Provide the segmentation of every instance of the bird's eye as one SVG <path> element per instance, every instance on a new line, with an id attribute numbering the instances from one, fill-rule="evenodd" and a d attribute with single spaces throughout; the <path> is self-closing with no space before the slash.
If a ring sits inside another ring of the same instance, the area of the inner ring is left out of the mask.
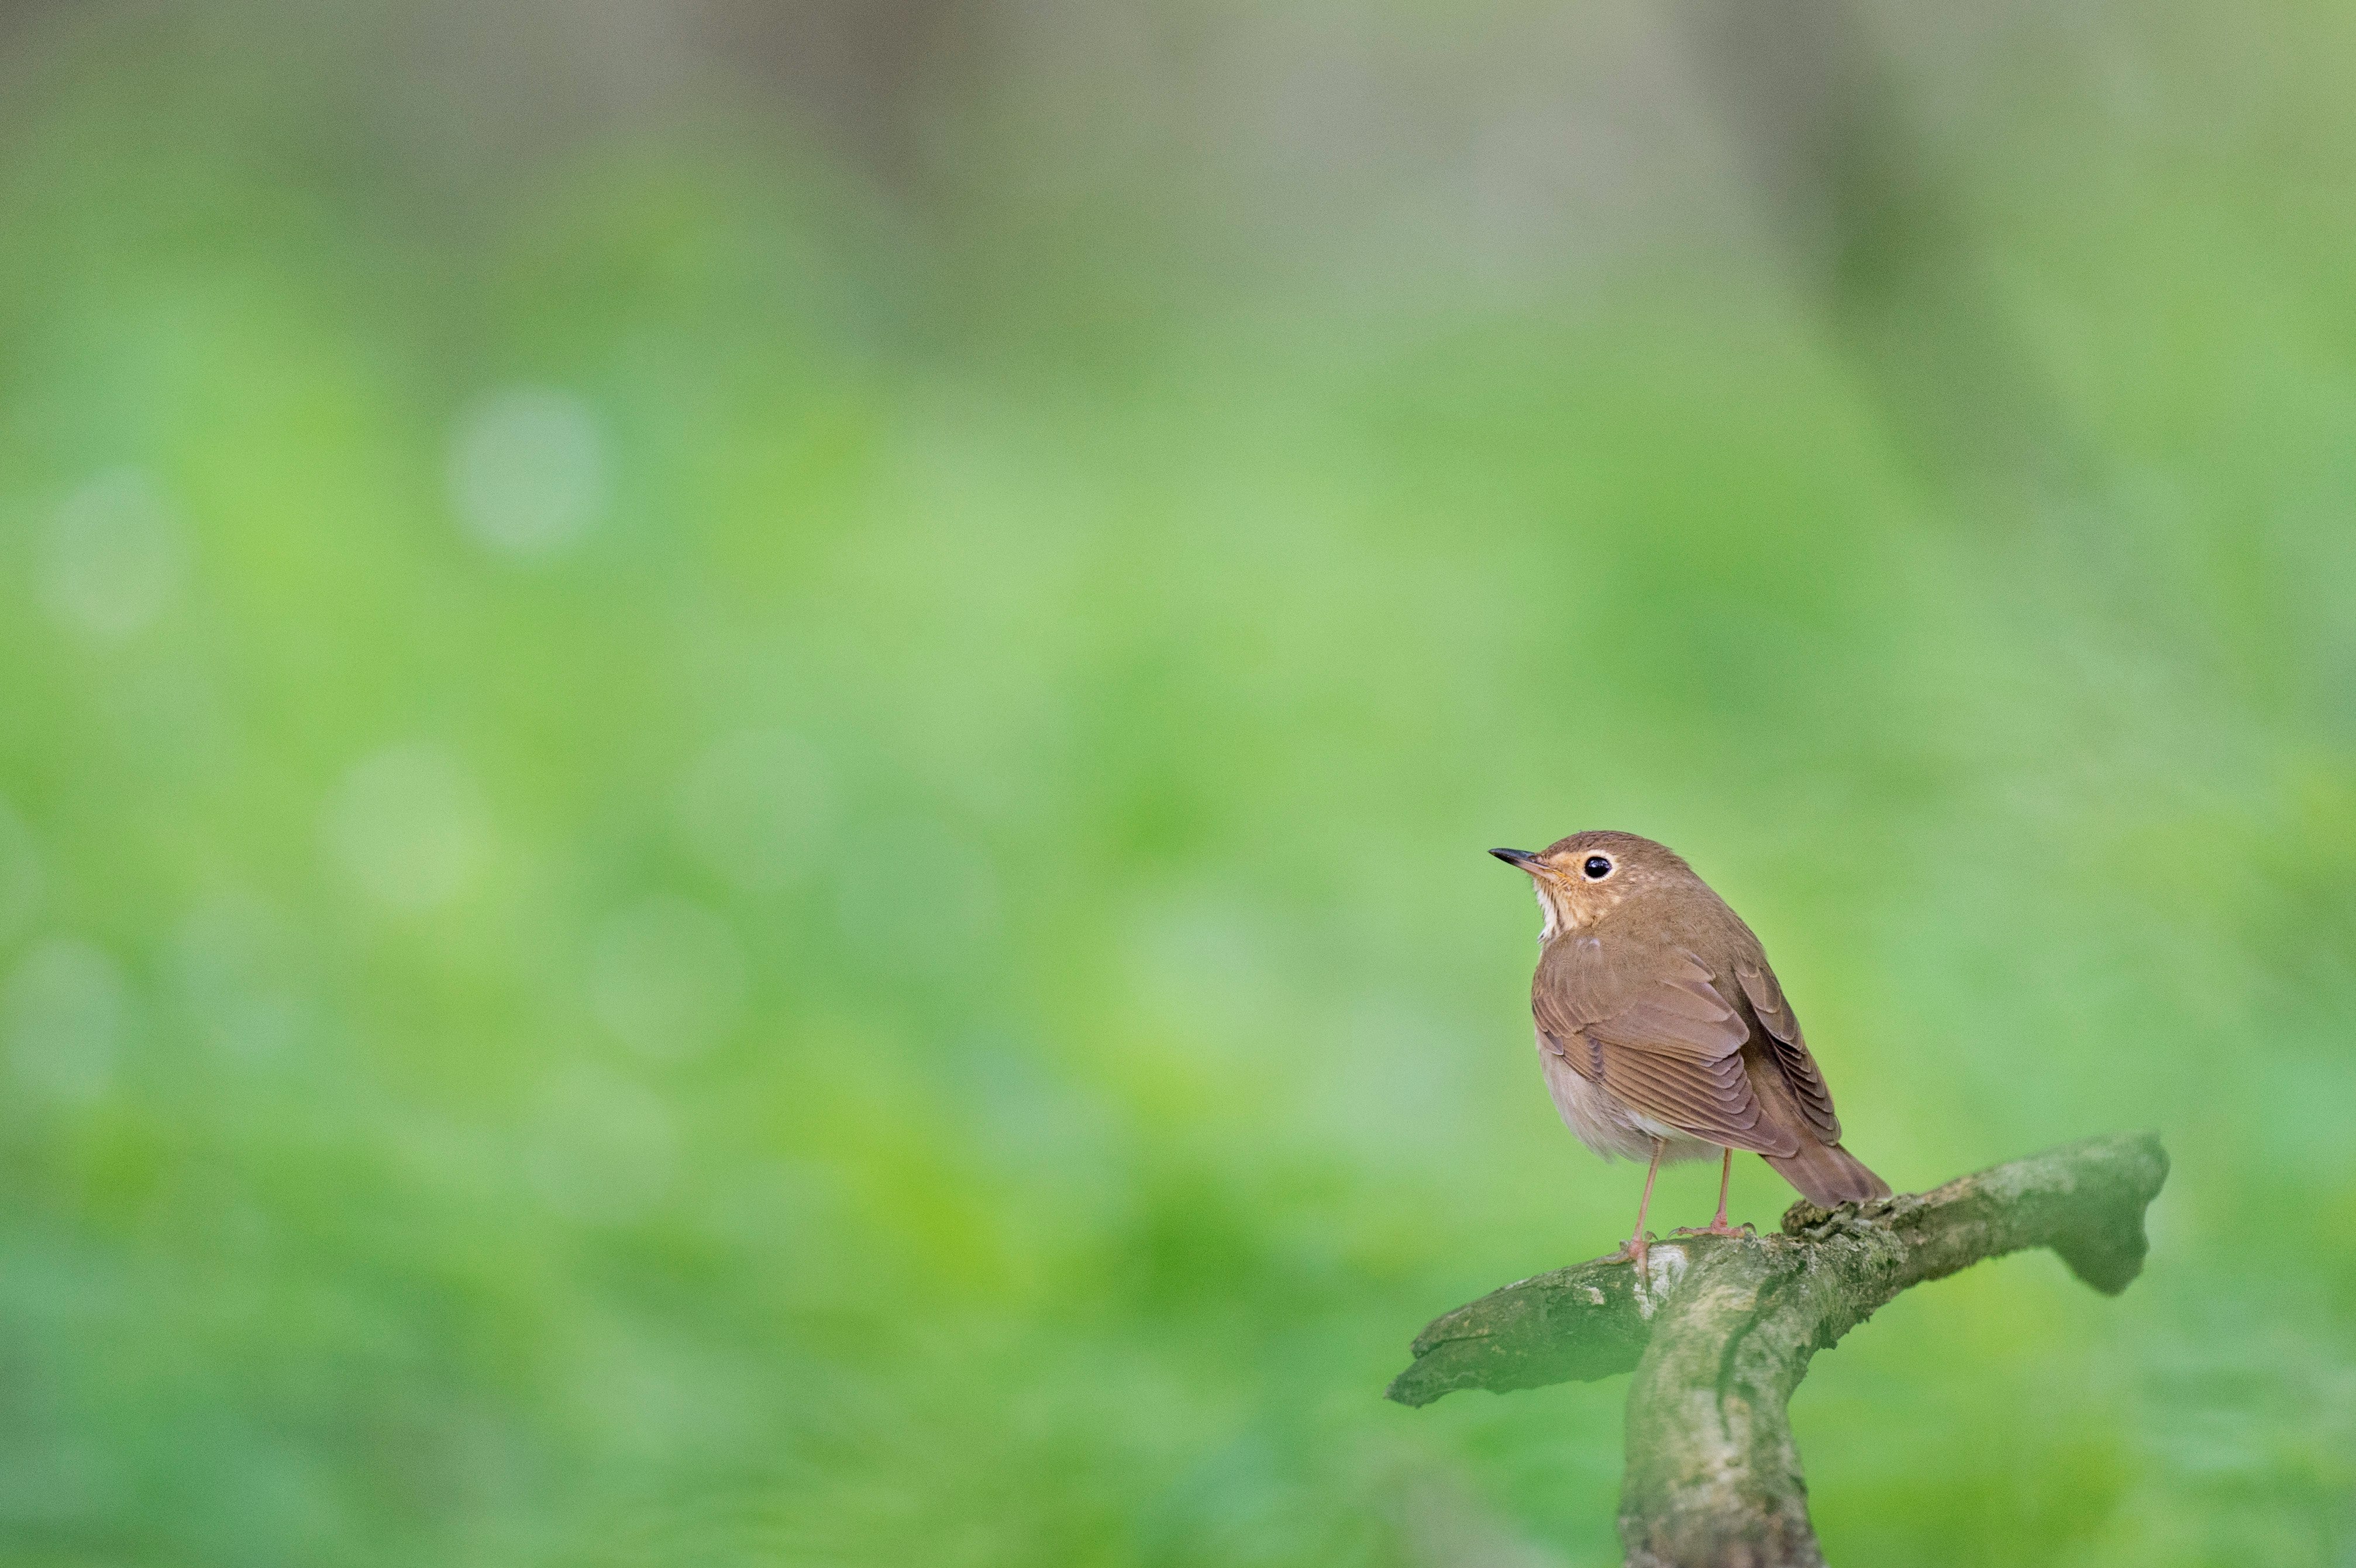
<path id="1" fill-rule="evenodd" d="M 1612 860 L 1601 854 L 1586 859 L 1582 869 L 1587 880 L 1600 880 L 1609 876 L 1613 869 Z"/>

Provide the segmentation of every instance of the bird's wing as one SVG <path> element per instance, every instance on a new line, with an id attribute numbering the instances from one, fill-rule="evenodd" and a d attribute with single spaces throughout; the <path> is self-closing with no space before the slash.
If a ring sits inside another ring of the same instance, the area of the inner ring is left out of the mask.
<path id="1" fill-rule="evenodd" d="M 1742 1051 L 1751 1033 L 1750 1021 L 1721 990 L 1707 964 L 1685 950 L 1626 952 L 1591 938 L 1570 938 L 1552 943 L 1542 956 L 1533 985 L 1533 1011 L 1542 1038 L 1572 1069 L 1645 1115 L 1704 1141 L 1757 1152 L 1787 1155 L 1799 1147 L 1794 1134 L 1765 1115 L 1746 1071 Z"/>
<path id="2" fill-rule="evenodd" d="M 1805 1043 L 1804 1034 L 1762 951 L 1751 957 L 1736 959 L 1734 975 L 1768 1039 L 1772 1059 L 1811 1129 L 1822 1142 L 1831 1145 L 1840 1142 L 1841 1131 L 1827 1086 Z"/>

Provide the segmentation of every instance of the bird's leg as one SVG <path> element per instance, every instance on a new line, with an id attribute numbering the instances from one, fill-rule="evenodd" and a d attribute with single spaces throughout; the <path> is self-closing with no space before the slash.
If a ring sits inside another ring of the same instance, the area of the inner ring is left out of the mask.
<path id="1" fill-rule="evenodd" d="M 1678 1235 L 1734 1236 L 1756 1232 L 1748 1223 L 1740 1227 L 1730 1226 L 1728 1221 L 1727 1206 L 1732 1151 L 1730 1147 L 1723 1152 L 1720 1192 L 1715 1216 L 1710 1225 L 1705 1228 L 1678 1227 L 1673 1233 Z"/>
<path id="2" fill-rule="evenodd" d="M 1646 1274 L 1648 1238 L 1644 1229 L 1644 1221 L 1659 1163 L 1665 1149 L 1665 1140 L 1655 1138 L 1653 1155 L 1643 1190 L 1634 1232 L 1620 1252 L 1599 1261 L 1607 1262 L 1633 1261 L 1641 1280 Z"/>

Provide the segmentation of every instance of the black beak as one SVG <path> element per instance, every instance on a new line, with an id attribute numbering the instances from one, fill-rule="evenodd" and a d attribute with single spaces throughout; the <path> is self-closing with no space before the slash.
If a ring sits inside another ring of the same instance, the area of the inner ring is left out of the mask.
<path id="1" fill-rule="evenodd" d="M 1531 870 L 1538 862 L 1538 857 L 1533 853 L 1511 848 L 1498 848 L 1490 849 L 1490 854 L 1507 863 L 1527 871 Z"/>

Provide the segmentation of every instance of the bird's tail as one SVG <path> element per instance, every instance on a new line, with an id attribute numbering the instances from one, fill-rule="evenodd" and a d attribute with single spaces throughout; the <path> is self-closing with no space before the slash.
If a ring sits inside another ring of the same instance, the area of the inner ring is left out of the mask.
<path id="1" fill-rule="evenodd" d="M 1861 1201 L 1890 1196 L 1891 1188 L 1842 1146 L 1817 1144 L 1803 1136 L 1799 1151 L 1793 1155 L 1762 1157 L 1812 1202 L 1826 1210 L 1845 1201 Z"/>

